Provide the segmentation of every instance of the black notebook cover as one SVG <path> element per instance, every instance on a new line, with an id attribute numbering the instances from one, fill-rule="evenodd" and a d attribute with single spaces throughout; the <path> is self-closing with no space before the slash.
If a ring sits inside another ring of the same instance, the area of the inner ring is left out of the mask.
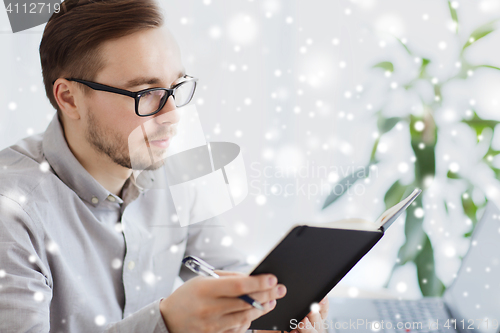
<path id="1" fill-rule="evenodd" d="M 327 228 L 303 225 L 293 228 L 288 234 L 249 275 L 255 275 L 265 273 L 271 273 L 277 276 L 278 282 L 285 285 L 288 293 L 282 299 L 278 299 L 276 306 L 272 311 L 258 318 L 251 323 L 250 329 L 291 331 L 290 326 L 292 319 L 296 319 L 295 324 L 299 323 L 310 311 L 310 304 L 319 303 L 330 291 L 352 268 L 382 237 L 384 232 L 380 229 L 375 231 Z"/>
<path id="2" fill-rule="evenodd" d="M 389 226 L 399 217 L 422 191 L 417 188 L 408 196 L 397 204 L 388 209 L 373 223 L 357 219 L 337 221 L 341 224 L 333 224 L 318 225 L 304 224 L 293 227 L 289 232 L 271 251 L 249 275 L 254 275 L 266 273 L 274 274 L 278 278 L 278 282 L 285 285 L 287 289 L 285 297 L 277 300 L 276 307 L 268 313 L 258 318 L 251 323 L 250 329 L 291 331 L 290 325 L 299 323 L 310 311 L 311 304 L 320 302 L 355 265 L 382 237 Z M 349 229 L 345 229 L 347 223 Z"/>

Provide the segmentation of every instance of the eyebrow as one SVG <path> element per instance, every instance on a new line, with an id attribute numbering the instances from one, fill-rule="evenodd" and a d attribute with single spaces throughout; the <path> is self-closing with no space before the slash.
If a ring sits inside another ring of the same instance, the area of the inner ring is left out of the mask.
<path id="1" fill-rule="evenodd" d="M 141 85 L 146 84 L 159 84 L 161 81 L 161 79 L 157 77 L 149 77 L 151 78 L 145 77 L 139 77 L 130 80 L 125 83 L 124 88 L 127 89 Z M 180 78 L 186 75 L 185 69 L 183 68 L 182 70 L 178 72 L 178 77 L 176 78 Z"/>

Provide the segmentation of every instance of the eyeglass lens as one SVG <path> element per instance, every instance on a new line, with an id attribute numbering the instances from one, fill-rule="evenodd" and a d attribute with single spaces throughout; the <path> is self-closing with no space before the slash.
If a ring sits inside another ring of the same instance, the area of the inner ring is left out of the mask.
<path id="1" fill-rule="evenodd" d="M 145 93 L 140 96 L 138 107 L 138 111 L 140 115 L 147 115 L 156 112 L 161 106 L 165 101 L 167 94 L 167 90 L 153 90 Z M 176 107 L 181 107 L 188 103 L 191 99 L 194 93 L 195 85 L 196 85 L 195 81 L 186 81 L 175 89 L 173 93 L 173 96 Z"/>

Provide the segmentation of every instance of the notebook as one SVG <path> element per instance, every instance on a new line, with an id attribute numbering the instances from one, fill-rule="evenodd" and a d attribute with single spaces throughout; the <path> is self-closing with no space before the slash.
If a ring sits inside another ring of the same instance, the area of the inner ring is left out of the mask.
<path id="1" fill-rule="evenodd" d="M 285 285 L 288 293 L 282 299 L 278 299 L 276 306 L 272 311 L 258 318 L 251 323 L 250 329 L 290 331 L 290 323 L 294 318 L 298 323 L 309 313 L 311 304 L 320 302 L 330 291 L 383 236 L 385 231 L 405 210 L 422 191 L 416 188 L 410 195 L 397 204 L 387 210 L 374 222 L 355 218 L 325 223 L 306 223 L 294 224 L 260 262 L 250 271 L 249 275 L 272 273 L 278 278 L 278 282 Z"/>

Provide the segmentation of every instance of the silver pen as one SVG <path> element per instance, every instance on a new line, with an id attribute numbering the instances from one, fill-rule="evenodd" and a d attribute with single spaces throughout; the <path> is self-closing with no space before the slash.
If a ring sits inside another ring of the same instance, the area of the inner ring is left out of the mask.
<path id="1" fill-rule="evenodd" d="M 216 278 L 220 278 L 220 276 L 214 272 L 215 268 L 207 263 L 201 259 L 194 256 L 186 256 L 182 261 L 183 264 L 196 274 L 204 276 L 210 276 Z M 238 297 L 256 308 L 264 311 L 265 310 L 262 304 L 247 295 L 243 295 Z"/>

